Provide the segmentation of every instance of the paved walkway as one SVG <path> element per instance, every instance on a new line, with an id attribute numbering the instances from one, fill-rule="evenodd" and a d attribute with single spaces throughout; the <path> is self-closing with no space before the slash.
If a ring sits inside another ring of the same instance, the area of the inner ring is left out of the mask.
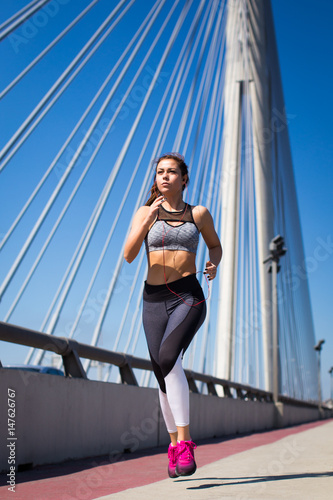
<path id="1" fill-rule="evenodd" d="M 242 500 L 273 499 L 331 500 L 333 496 L 333 420 L 329 420 L 244 436 L 201 442 L 196 450 L 197 472 L 189 478 L 166 479 L 167 471 L 166 449 L 153 450 L 116 457 L 112 463 L 108 457 L 71 462 L 55 466 L 45 466 L 17 474 L 17 481 L 15 494 L 8 492 L 3 475 L 0 490 L 0 499 L 31 500 L 100 500 L 127 499 L 131 500 L 196 499 L 210 499 L 217 498 Z"/>
<path id="2" fill-rule="evenodd" d="M 98 500 L 129 499 L 141 500 L 156 499 L 160 500 L 169 499 L 213 499 L 217 498 L 245 500 L 269 499 L 332 500 L 333 496 L 333 422 L 311 427 L 302 426 L 304 430 L 294 434 L 290 434 L 274 442 L 267 444 L 258 442 L 258 446 L 229 456 L 200 467 L 194 476 L 187 478 L 179 478 L 175 480 L 165 480 L 153 483 L 143 487 L 128 489 L 124 491 L 102 497 Z M 225 442 L 215 446 L 223 452 Z M 275 433 L 270 433 L 272 438 Z"/>

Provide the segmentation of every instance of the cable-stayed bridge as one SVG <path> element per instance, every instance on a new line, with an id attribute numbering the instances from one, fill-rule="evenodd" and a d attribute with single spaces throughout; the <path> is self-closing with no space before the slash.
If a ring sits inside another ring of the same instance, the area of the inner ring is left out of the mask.
<path id="1" fill-rule="evenodd" d="M 0 27 L 1 48 L 9 66 L 1 79 L 1 111 L 6 118 L 1 137 L 0 169 L 1 173 L 1 320 L 144 358 L 148 356 L 141 321 L 141 294 L 146 272 L 144 248 L 131 266 L 123 261 L 123 246 L 135 211 L 147 198 L 154 174 L 152 162 L 161 152 L 180 151 L 190 165 L 190 184 L 185 196 L 188 203 L 206 205 L 212 214 L 225 251 L 218 278 L 207 287 L 203 274 L 198 275 L 208 299 L 208 317 L 185 356 L 185 367 L 268 390 L 272 390 L 272 315 L 277 302 L 281 394 L 308 400 L 317 398 L 317 368 L 313 346 L 315 342 L 307 279 L 295 272 L 304 255 L 288 135 L 288 117 L 285 111 L 270 1 L 266 0 L 161 0 L 145 2 L 139 0 L 69 2 L 59 0 L 23 2 L 21 11 L 11 11 Z M 269 252 L 269 242 L 278 234 L 283 235 L 288 250 L 280 263 L 276 299 L 272 298 L 270 266 L 263 263 Z M 95 367 L 86 362 L 89 377 L 118 380 L 109 367 Z M 26 363 L 58 362 L 43 351 L 31 350 L 26 354 Z M 203 271 L 207 256 L 201 240 L 197 261 L 198 271 Z M 150 372 L 141 372 L 141 385 L 154 385 Z"/>

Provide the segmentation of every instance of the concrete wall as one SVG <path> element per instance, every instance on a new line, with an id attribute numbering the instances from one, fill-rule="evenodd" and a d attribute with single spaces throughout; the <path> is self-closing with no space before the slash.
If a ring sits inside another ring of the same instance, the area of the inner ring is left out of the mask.
<path id="1" fill-rule="evenodd" d="M 71 378 L 0 368 L 0 471 L 7 471 L 9 454 L 14 455 L 16 469 L 38 464 L 55 463 L 70 459 L 107 455 L 116 459 L 125 451 L 129 451 L 169 444 L 168 437 L 159 408 L 157 390 L 153 389 Z M 191 394 L 191 432 L 194 439 L 199 439 L 269 429 L 277 425 L 277 412 L 274 404 L 223 398 L 205 395 Z M 288 425 L 319 419 L 318 409 L 283 405 L 278 412 L 279 425 Z M 8 388 L 15 391 L 15 423 L 15 436 L 8 436 Z"/>

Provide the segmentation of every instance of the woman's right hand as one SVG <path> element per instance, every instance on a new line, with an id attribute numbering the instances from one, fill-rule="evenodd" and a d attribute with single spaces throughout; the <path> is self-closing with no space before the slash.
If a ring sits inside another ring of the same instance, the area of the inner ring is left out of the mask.
<path id="1" fill-rule="evenodd" d="M 145 218 L 145 224 L 147 224 L 150 226 L 153 224 L 156 219 L 158 212 L 159 206 L 163 203 L 164 199 L 164 195 L 160 195 L 154 200 L 152 204 L 148 207 L 149 209 Z"/>
<path id="2" fill-rule="evenodd" d="M 158 209 L 165 198 L 161 195 L 154 200 L 151 206 L 144 206 L 140 207 L 134 217 L 131 230 L 126 242 L 124 252 L 124 257 L 126 261 L 130 263 L 135 259 L 139 252 L 142 244 L 147 233 L 149 229 L 155 221 L 157 217 L 158 213 Z"/>

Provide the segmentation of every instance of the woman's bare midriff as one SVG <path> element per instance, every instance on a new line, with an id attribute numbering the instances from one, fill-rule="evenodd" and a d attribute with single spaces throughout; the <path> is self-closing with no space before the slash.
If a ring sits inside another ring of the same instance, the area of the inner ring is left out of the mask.
<path id="1" fill-rule="evenodd" d="M 153 285 L 159 285 L 175 281 L 191 274 L 196 273 L 195 259 L 196 255 L 190 252 L 175 250 L 165 250 L 163 259 L 163 251 L 153 251 L 148 254 L 148 268 L 147 283 Z"/>

